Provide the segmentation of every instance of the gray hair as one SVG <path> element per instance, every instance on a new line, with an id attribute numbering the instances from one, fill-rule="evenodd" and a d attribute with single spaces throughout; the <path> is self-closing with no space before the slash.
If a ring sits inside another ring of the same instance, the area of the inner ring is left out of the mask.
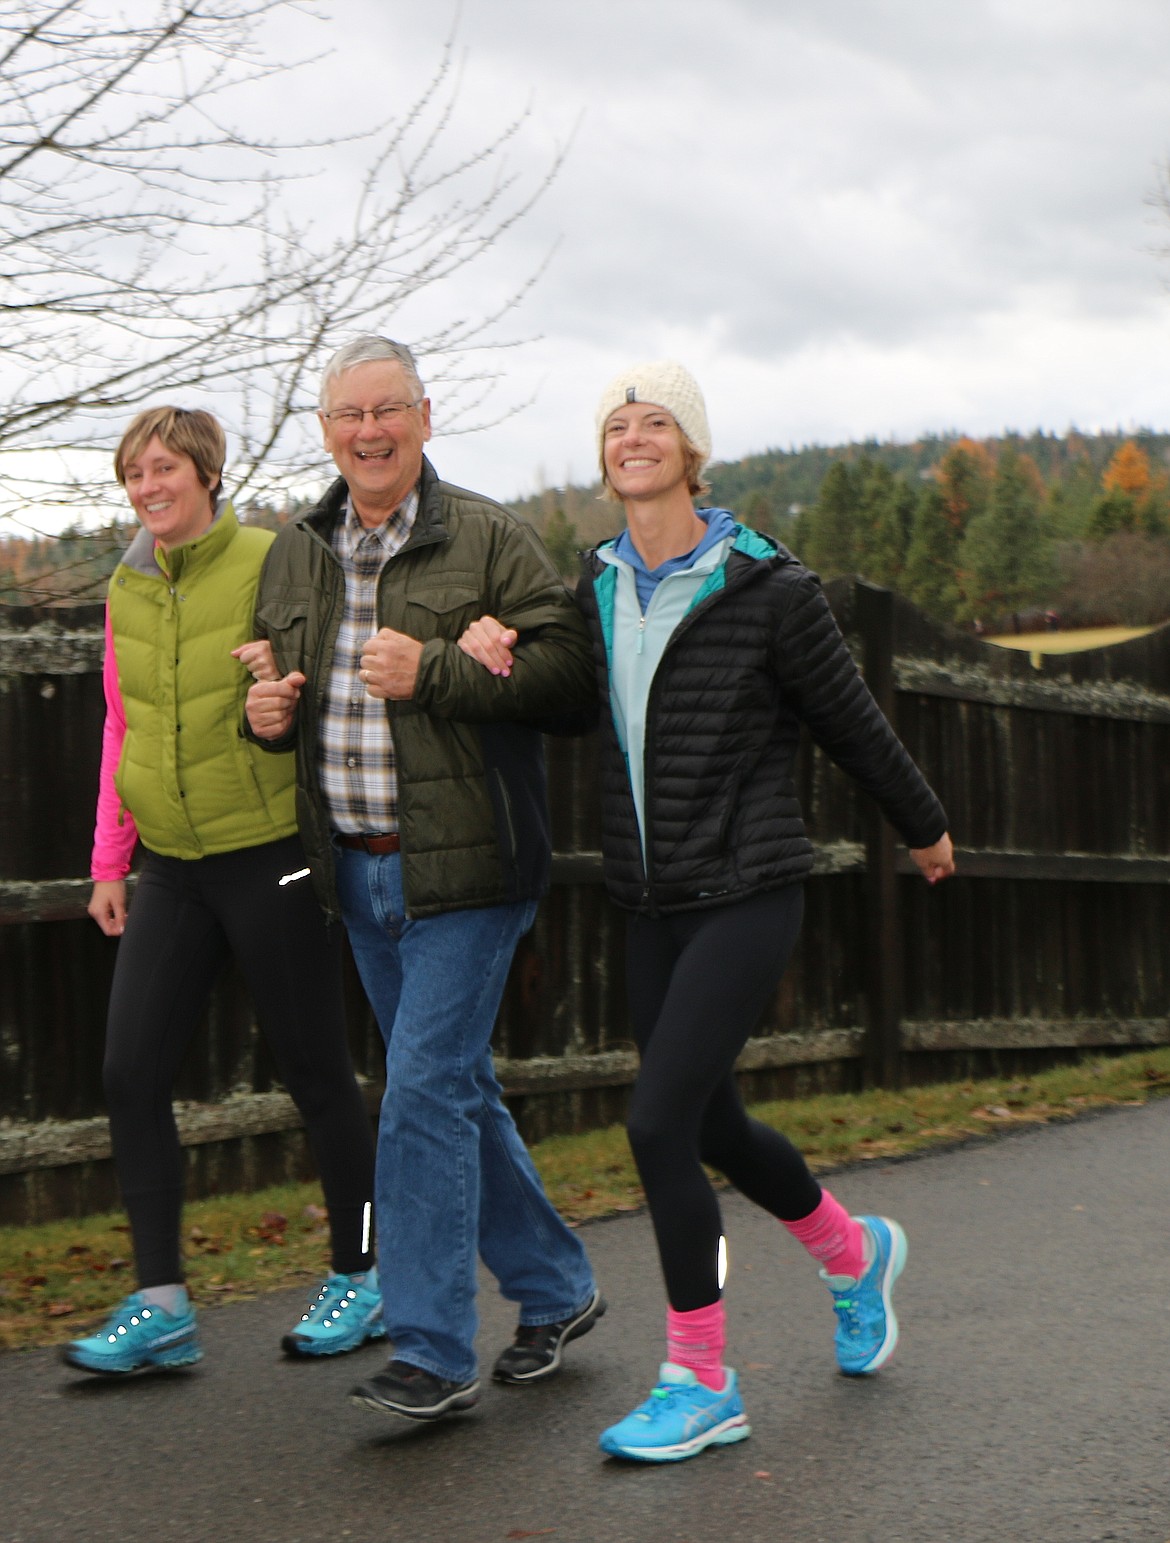
<path id="1" fill-rule="evenodd" d="M 406 345 L 375 335 L 362 335 L 338 349 L 327 362 L 322 376 L 319 401 L 322 410 L 326 410 L 330 383 L 357 366 L 372 362 L 391 362 L 401 366 L 420 400 L 426 393 L 411 350 Z"/>

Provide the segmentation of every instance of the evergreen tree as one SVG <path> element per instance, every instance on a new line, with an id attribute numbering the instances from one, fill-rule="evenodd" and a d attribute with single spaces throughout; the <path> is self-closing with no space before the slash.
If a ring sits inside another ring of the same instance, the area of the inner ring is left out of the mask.
<path id="1" fill-rule="evenodd" d="M 950 622 L 955 620 L 961 598 L 957 577 L 961 536 L 949 514 L 946 496 L 938 483 L 923 487 L 917 503 L 903 578 L 903 592 L 929 616 L 938 621 Z"/>
<path id="2" fill-rule="evenodd" d="M 738 516 L 743 523 L 752 529 L 767 534 L 775 534 L 774 523 L 771 502 L 767 494 L 761 488 L 756 488 L 747 494 L 738 511 Z"/>
<path id="3" fill-rule="evenodd" d="M 963 608 L 969 618 L 1013 612 L 1044 600 L 1054 579 L 1051 545 L 1039 517 L 1044 487 L 1033 461 L 1010 444 L 1001 453 L 986 511 L 972 520 L 963 539 L 961 558 L 966 590 Z"/>
<path id="4" fill-rule="evenodd" d="M 913 494 L 902 477 L 896 477 L 883 463 L 870 463 L 865 469 L 858 520 L 855 532 L 855 570 L 874 583 L 890 587 L 898 587 L 904 566 L 914 505 Z"/>
<path id="5" fill-rule="evenodd" d="M 825 579 L 854 571 L 856 560 L 855 529 L 861 500 L 864 474 L 869 464 L 865 459 L 855 464 L 843 460 L 835 461 L 826 472 L 815 503 L 800 516 L 796 535 L 798 555 Z"/>
<path id="6" fill-rule="evenodd" d="M 1059 541 L 1077 541 L 1085 539 L 1099 495 L 1098 481 L 1091 460 L 1082 450 L 1071 462 L 1060 481 L 1053 482 L 1050 487 L 1045 514 L 1045 524 L 1052 538 Z"/>
<path id="7" fill-rule="evenodd" d="M 562 509 L 557 508 L 549 516 L 543 531 L 544 544 L 562 579 L 576 576 L 578 565 L 578 550 L 580 543 L 575 525 L 570 522 Z"/>
<path id="8" fill-rule="evenodd" d="M 1139 527 L 1138 503 L 1133 493 L 1116 486 L 1103 492 L 1093 505 L 1085 533 L 1088 540 L 1099 543 L 1119 533 L 1134 533 Z"/>

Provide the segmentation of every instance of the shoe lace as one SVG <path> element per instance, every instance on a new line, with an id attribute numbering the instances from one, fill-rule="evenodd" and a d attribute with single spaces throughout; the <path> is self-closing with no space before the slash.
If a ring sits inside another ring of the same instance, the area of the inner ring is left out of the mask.
<path id="1" fill-rule="evenodd" d="M 659 1384 L 652 1389 L 648 1398 L 639 1412 L 645 1413 L 649 1418 L 660 1411 L 665 1412 L 666 1406 L 688 1392 L 688 1387 L 672 1384 Z"/>
<path id="2" fill-rule="evenodd" d="M 834 1292 L 834 1309 L 843 1328 L 850 1334 L 856 1336 L 861 1332 L 861 1321 L 858 1302 L 853 1290 L 851 1289 L 840 1293 Z"/>
<path id="3" fill-rule="evenodd" d="M 153 1309 L 149 1306 L 131 1301 L 119 1304 L 109 1316 L 99 1333 L 101 1337 L 105 1337 L 108 1343 L 115 1343 L 119 1337 L 124 1337 L 153 1318 Z"/>
<path id="4" fill-rule="evenodd" d="M 302 1315 L 301 1321 L 307 1323 L 328 1321 L 334 1323 L 341 1317 L 344 1310 L 349 1308 L 357 1299 L 357 1291 L 341 1278 L 331 1277 L 324 1282 L 315 1301 L 311 1303 L 307 1312 Z"/>

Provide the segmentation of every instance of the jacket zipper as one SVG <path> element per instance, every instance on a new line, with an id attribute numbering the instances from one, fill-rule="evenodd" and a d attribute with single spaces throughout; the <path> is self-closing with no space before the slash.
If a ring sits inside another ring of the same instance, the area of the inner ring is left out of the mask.
<path id="1" fill-rule="evenodd" d="M 655 739 L 650 727 L 654 721 L 657 690 L 662 664 L 680 636 L 721 599 L 750 581 L 759 570 L 755 567 L 746 570 L 740 578 L 724 586 L 683 617 L 666 644 L 648 694 L 643 772 L 644 779 L 643 788 L 647 838 L 643 846 L 642 856 L 644 876 L 643 899 L 650 914 L 657 915 L 651 848 L 653 796 L 652 757 Z M 642 652 L 645 629 L 645 613 L 642 614 L 639 624 L 637 651 Z M 594 588 L 592 597 L 600 627 L 600 613 Z M 591 586 L 595 586 L 597 574 L 595 570 L 590 576 Z M 589 554 L 596 566 L 598 561 L 595 550 Z M 612 691 L 607 681 L 607 697 L 611 697 Z"/>

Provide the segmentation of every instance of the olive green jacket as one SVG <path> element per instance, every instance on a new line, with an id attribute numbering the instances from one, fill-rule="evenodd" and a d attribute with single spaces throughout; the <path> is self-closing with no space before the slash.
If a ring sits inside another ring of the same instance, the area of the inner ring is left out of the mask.
<path id="1" fill-rule="evenodd" d="M 550 843 L 541 730 L 595 703 L 595 689 L 588 638 L 578 611 L 531 526 L 492 501 L 440 481 L 424 459 L 418 513 L 407 542 L 384 566 L 378 583 L 378 623 L 424 642 L 414 697 L 386 703 L 397 762 L 403 881 L 407 911 L 412 917 L 539 897 L 548 883 Z M 344 604 L 344 575 L 330 544 L 334 524 L 344 516 L 348 486 L 339 478 L 316 507 L 280 531 L 265 563 L 257 602 L 256 634 L 271 641 L 280 672 L 299 670 L 306 675 L 293 732 L 267 748 L 298 751 L 297 807 L 300 830 L 321 903 L 331 917 L 338 912 L 329 822 L 317 779 L 317 733 Z M 520 633 L 510 677 L 495 676 L 459 649 L 456 641 L 470 621 L 490 613 Z"/>
<path id="2" fill-rule="evenodd" d="M 252 677 L 230 651 L 250 639 L 255 595 L 262 562 L 273 539 L 269 531 L 240 527 L 229 503 L 199 539 L 165 553 L 144 530 L 134 540 L 109 581 L 109 613 L 126 728 L 115 784 L 122 806 L 131 813 L 144 846 L 162 855 L 191 859 L 257 845 L 293 834 L 296 825 L 291 761 L 269 758 L 242 734 L 242 704 Z"/>

